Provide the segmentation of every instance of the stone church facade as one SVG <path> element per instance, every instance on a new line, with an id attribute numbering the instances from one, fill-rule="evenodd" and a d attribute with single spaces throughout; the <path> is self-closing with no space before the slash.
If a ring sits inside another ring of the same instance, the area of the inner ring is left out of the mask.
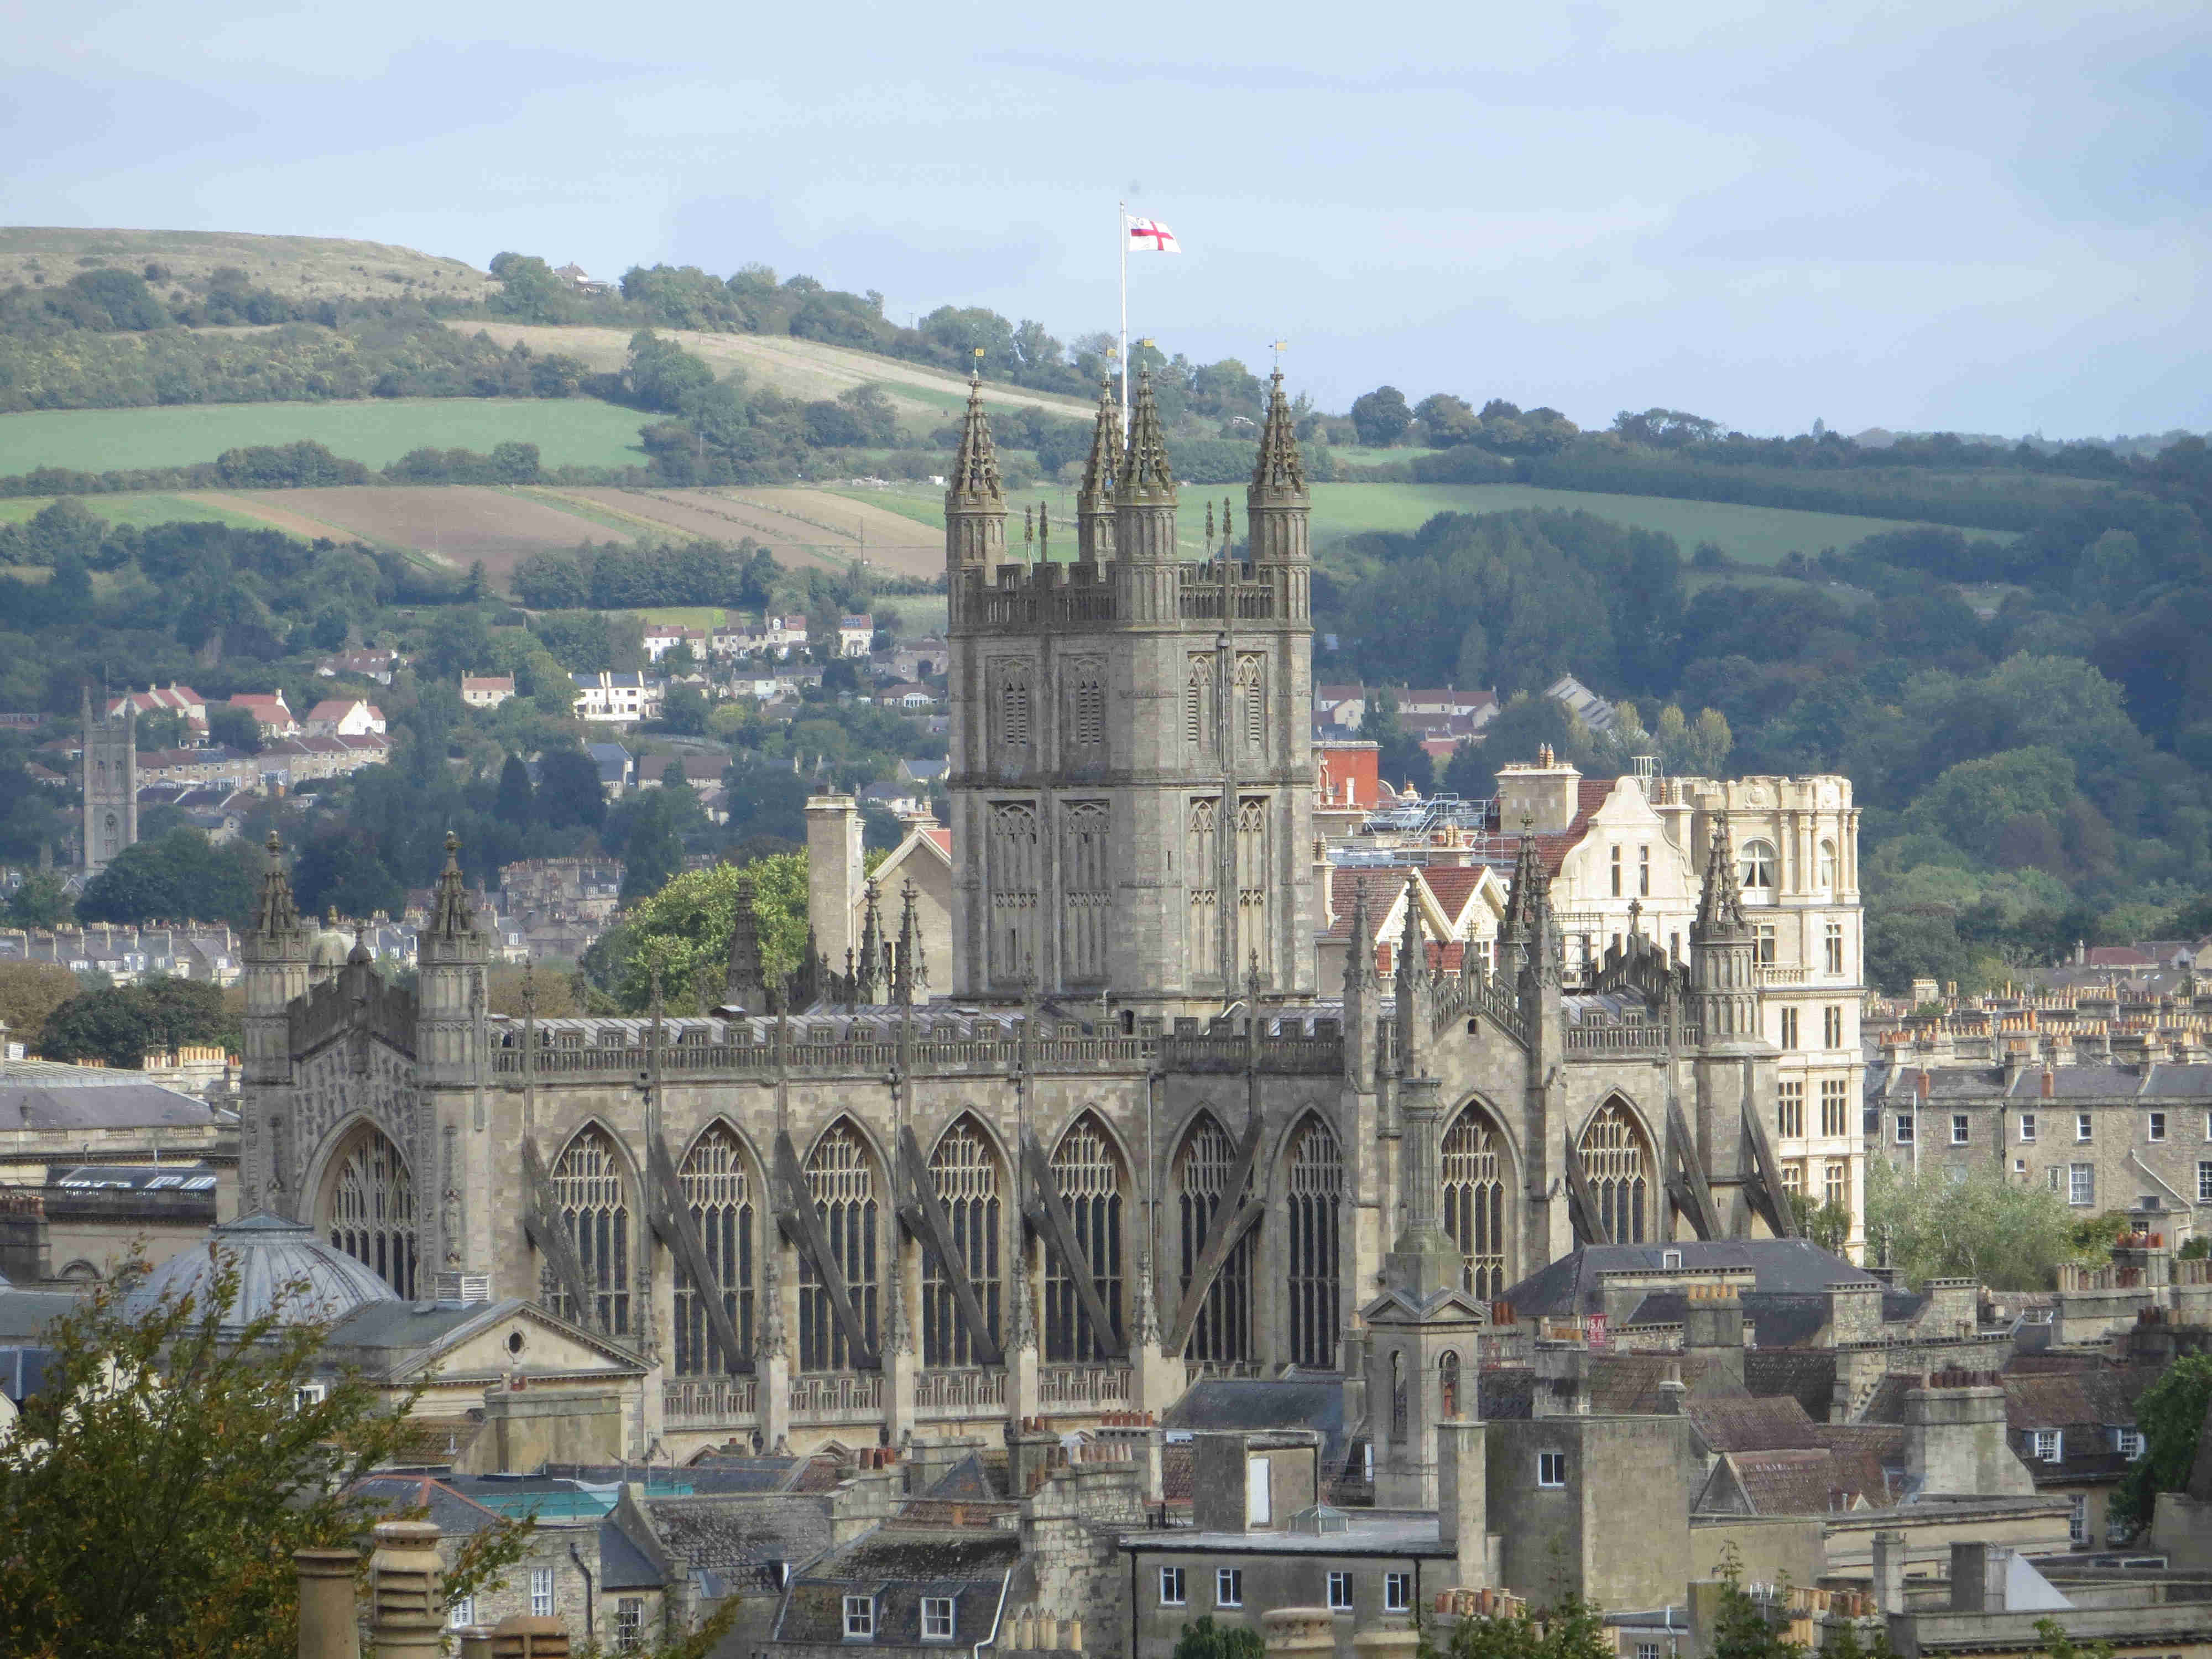
<path id="1" fill-rule="evenodd" d="M 1763 1036 L 1759 948 L 1720 825 L 1680 953 L 1632 929 L 1566 988 L 1550 869 L 1525 835 L 1493 953 L 1447 955 L 1409 904 L 1387 980 L 1357 951 L 1335 985 L 1316 986 L 1310 896 L 1307 488 L 1279 377 L 1245 508 L 1246 539 L 1224 532 L 1194 561 L 1176 544 L 1177 492 L 1148 387 L 1139 390 L 1126 441 L 1102 402 L 1069 564 L 1008 562 L 1003 499 L 979 392 L 972 396 L 947 503 L 953 697 L 952 941 L 949 999 L 923 1000 L 896 969 L 804 1002 L 767 994 L 750 928 L 733 939 L 726 1003 L 706 1016 L 512 1020 L 487 1012 L 483 935 L 451 857 L 420 944 L 416 988 L 386 985 L 358 944 L 344 961 L 296 910 L 275 847 L 247 955 L 242 1204 L 304 1219 L 412 1297 L 536 1297 L 655 1367 L 629 1450 L 681 1456 L 710 1444 L 872 1445 L 1022 1419 L 1164 1409 L 1199 1375 L 1363 1370 L 1371 1289 L 1413 1214 L 1468 1319 L 1580 1240 L 1655 1241 L 1790 1231 L 1772 1133 L 1778 1052 Z"/>

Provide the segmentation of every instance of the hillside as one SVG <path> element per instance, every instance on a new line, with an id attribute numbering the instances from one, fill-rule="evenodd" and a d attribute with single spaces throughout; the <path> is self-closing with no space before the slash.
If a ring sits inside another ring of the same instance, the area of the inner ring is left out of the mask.
<path id="1" fill-rule="evenodd" d="M 84 270 L 108 267 L 143 273 L 149 264 L 159 265 L 170 278 L 202 283 L 218 269 L 242 269 L 255 285 L 291 299 L 407 299 L 477 302 L 499 289 L 495 279 L 460 260 L 378 243 L 343 239 L 222 232 L 0 227 L 0 289 L 19 283 L 31 289 L 59 285 Z"/>
<path id="2" fill-rule="evenodd" d="M 749 383 L 802 401 L 833 398 L 841 392 L 870 383 L 884 389 L 901 418 L 937 422 L 964 404 L 967 385 L 958 376 L 922 365 L 813 340 L 788 337 L 664 329 L 657 331 L 722 374 L 742 368 Z M 533 352 L 571 356 L 597 372 L 619 373 L 628 362 L 630 331 L 585 325 L 536 325 L 471 319 L 449 321 L 448 326 L 471 335 L 481 331 L 504 347 L 523 343 Z M 1088 419 L 1094 407 L 1086 400 L 994 383 L 986 402 L 994 410 L 1026 407 L 1065 418 Z"/>

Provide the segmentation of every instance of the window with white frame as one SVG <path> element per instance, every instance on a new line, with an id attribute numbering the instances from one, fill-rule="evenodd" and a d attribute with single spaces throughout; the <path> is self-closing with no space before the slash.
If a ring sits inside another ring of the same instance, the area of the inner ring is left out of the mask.
<path id="1" fill-rule="evenodd" d="M 2114 1451 L 2131 1460 L 2142 1457 L 2144 1454 L 2146 1445 L 2145 1437 L 2139 1430 L 2121 1426 L 2113 1431 Z"/>
<path id="2" fill-rule="evenodd" d="M 2032 1112 L 2022 1112 L 2019 1120 L 2018 1138 L 2022 1144 L 2033 1144 L 2037 1138 L 2037 1115 Z"/>
<path id="3" fill-rule="evenodd" d="M 1823 1048 L 1829 1049 L 1837 1049 L 1844 1047 L 1844 1012 L 1841 1006 L 1831 1005 L 1823 1007 Z"/>
<path id="4" fill-rule="evenodd" d="M 2094 1166 L 2088 1164 L 2077 1163 L 2070 1165 L 2069 1172 L 2069 1202 L 2070 1206 L 2087 1206 L 2094 1204 Z"/>
<path id="5" fill-rule="evenodd" d="M 1186 1584 L 1185 1568 L 1179 1566 L 1163 1566 L 1159 1571 L 1159 1600 L 1162 1606 L 1181 1606 L 1186 1604 Z"/>
<path id="6" fill-rule="evenodd" d="M 448 1608 L 448 1628 L 458 1630 L 476 1625 L 474 1595 L 463 1595 L 454 1600 Z"/>
<path id="7" fill-rule="evenodd" d="M 1778 1132 L 1783 1139 L 1802 1139 L 1805 1132 L 1804 1103 L 1805 1084 L 1802 1079 L 1788 1079 L 1778 1083 Z"/>
<path id="8" fill-rule="evenodd" d="M 2147 1137 L 2152 1142 L 2163 1142 L 2166 1138 L 2166 1114 L 2162 1111 L 2152 1111 L 2148 1114 Z"/>
<path id="9" fill-rule="evenodd" d="M 1754 924 L 1755 961 L 1759 965 L 1773 965 L 1777 959 L 1777 925 L 1771 923 Z"/>
<path id="10" fill-rule="evenodd" d="M 924 1596 L 921 1601 L 921 1637 L 926 1641 L 951 1641 L 955 1633 L 955 1601 L 951 1596 Z"/>
<path id="11" fill-rule="evenodd" d="M 1825 927 L 1825 965 L 1826 972 L 1832 975 L 1840 975 L 1844 972 L 1844 930 L 1840 922 L 1829 922 Z"/>
<path id="12" fill-rule="evenodd" d="M 1412 1574 L 1404 1572 L 1389 1572 L 1384 1576 L 1384 1611 L 1389 1612 L 1403 1612 L 1410 1609 L 1412 1595 Z"/>
<path id="13" fill-rule="evenodd" d="M 1563 1451 L 1540 1451 L 1538 1457 L 1537 1484 L 1543 1487 L 1563 1487 L 1565 1484 L 1565 1456 Z"/>
<path id="14" fill-rule="evenodd" d="M 1215 1606 L 1222 1607 L 1240 1607 L 1243 1604 L 1241 1569 L 1218 1569 L 1216 1575 Z"/>
<path id="15" fill-rule="evenodd" d="M 2094 1115 L 2087 1112 L 2080 1112 L 2076 1114 L 2075 1137 L 2077 1142 L 2087 1142 L 2094 1139 Z"/>
<path id="16" fill-rule="evenodd" d="M 1744 844 L 1739 854 L 1739 877 L 1741 887 L 1753 894 L 1763 894 L 1771 897 L 1776 884 L 1776 853 L 1772 843 L 1763 840 L 1752 840 Z"/>
<path id="17" fill-rule="evenodd" d="M 2013 1170 L 2015 1176 L 2025 1176 L 2027 1172 L 2027 1164 L 2024 1158 L 2014 1158 L 2013 1164 Z"/>
<path id="18" fill-rule="evenodd" d="M 1899 1146 L 1911 1146 L 1915 1139 L 1915 1116 L 1910 1113 L 1899 1113 L 1895 1118 L 1895 1141 Z"/>
<path id="19" fill-rule="evenodd" d="M 1352 1577 L 1349 1571 L 1331 1571 L 1328 1575 L 1327 1605 L 1332 1611 L 1348 1612 L 1353 1608 Z"/>
<path id="20" fill-rule="evenodd" d="M 643 1645 L 644 1600 L 638 1596 L 622 1596 L 617 1599 L 614 1625 L 615 1645 L 617 1652 L 635 1652 Z"/>
<path id="21" fill-rule="evenodd" d="M 2200 1161 L 2197 1164 L 2198 1203 L 2212 1203 L 2212 1161 Z"/>
<path id="22" fill-rule="evenodd" d="M 1799 1009 L 1785 1006 L 1779 1010 L 1780 1034 L 1778 1046 L 1786 1050 L 1794 1050 L 1798 1047 L 1799 1028 Z"/>
<path id="23" fill-rule="evenodd" d="M 2039 1429 L 2032 1431 L 2032 1449 L 2033 1457 L 2038 1461 L 2054 1463 L 2063 1461 L 2063 1431 L 2054 1429 Z"/>
<path id="24" fill-rule="evenodd" d="M 2078 1492 L 2072 1495 L 2069 1523 L 2070 1540 L 2077 1547 L 2086 1547 L 2090 1541 L 2087 1510 L 2087 1494 Z"/>
<path id="25" fill-rule="evenodd" d="M 530 1569 L 530 1602 L 532 1616 L 550 1618 L 556 1613 L 555 1572 L 551 1567 Z"/>
<path id="26" fill-rule="evenodd" d="M 843 1635 L 848 1640 L 872 1640 L 875 1632 L 875 1599 L 867 1595 L 847 1595 L 842 1597 Z"/>
<path id="27" fill-rule="evenodd" d="M 1656 1642 L 1638 1642 L 1635 1659 L 1661 1659 L 1661 1645 Z"/>
<path id="28" fill-rule="evenodd" d="M 1957 1146 L 1967 1145 L 1971 1138 L 1971 1125 L 1969 1115 L 1965 1114 L 1953 1114 L 1951 1120 L 1951 1144 Z"/>

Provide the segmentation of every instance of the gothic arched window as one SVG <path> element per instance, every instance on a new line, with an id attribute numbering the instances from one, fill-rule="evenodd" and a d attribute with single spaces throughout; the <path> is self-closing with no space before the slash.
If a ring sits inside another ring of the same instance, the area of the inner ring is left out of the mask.
<path id="1" fill-rule="evenodd" d="M 953 1246 L 960 1259 L 953 1269 L 970 1282 L 994 1344 L 1000 1340 L 1000 1183 L 998 1161 L 978 1125 L 964 1115 L 946 1131 L 929 1158 L 928 1173 L 932 1187 L 949 1220 Z M 927 1253 L 922 1289 L 923 1364 L 932 1366 L 966 1365 L 976 1363 L 971 1334 L 960 1316 L 953 1281 L 933 1251 Z"/>
<path id="2" fill-rule="evenodd" d="M 689 1206 L 726 1310 L 742 1347 L 749 1353 L 752 1346 L 754 1308 L 754 1204 L 741 1146 L 732 1130 L 718 1121 L 702 1133 L 688 1152 L 678 1176 L 683 1201 Z M 674 1354 L 676 1375 L 722 1374 L 729 1368 L 708 1334 L 705 1300 L 679 1260 L 674 1279 Z"/>
<path id="3" fill-rule="evenodd" d="M 1182 1287 L 1188 1291 L 1214 1226 L 1229 1221 L 1218 1212 L 1225 1206 L 1234 1215 L 1244 1195 L 1226 1189 L 1239 1158 L 1237 1145 L 1211 1115 L 1202 1115 L 1186 1138 L 1175 1171 L 1182 1245 Z M 1253 1233 L 1249 1231 L 1230 1252 L 1211 1285 L 1188 1339 L 1187 1357 L 1203 1361 L 1240 1362 L 1250 1359 Z"/>
<path id="4" fill-rule="evenodd" d="M 564 1287 L 556 1287 L 553 1305 L 561 1316 L 615 1336 L 630 1334 L 630 1273 L 629 1214 L 621 1156 L 605 1132 L 593 1125 L 576 1134 L 555 1164 L 550 1178 L 562 1223 L 570 1234 L 592 1307 L 574 1308 Z"/>
<path id="5" fill-rule="evenodd" d="M 1328 1124 L 1316 1116 L 1307 1121 L 1293 1146 L 1287 1180 L 1287 1233 L 1290 1299 L 1290 1353 L 1293 1364 L 1321 1370 L 1334 1368 L 1339 1324 L 1339 1247 L 1343 1168 L 1339 1143 Z"/>
<path id="6" fill-rule="evenodd" d="M 1652 1180 L 1649 1148 L 1630 1111 L 1617 1100 L 1607 1102 L 1585 1128 L 1577 1143 L 1605 1236 L 1600 1242 L 1627 1244 L 1644 1242 L 1647 1198 Z"/>
<path id="7" fill-rule="evenodd" d="M 374 1269 L 403 1300 L 416 1294 L 417 1242 L 415 1200 L 410 1175 L 395 1145 L 377 1129 L 364 1123 L 355 1131 L 337 1161 L 326 1201 L 327 1232 L 331 1245 Z"/>
<path id="8" fill-rule="evenodd" d="M 1071 1218 L 1077 1243 L 1089 1264 L 1098 1299 L 1116 1327 L 1109 1334 L 1094 1331 L 1073 1280 L 1056 1257 L 1048 1261 L 1044 1291 L 1044 1358 L 1048 1362 L 1064 1363 L 1097 1360 L 1120 1346 L 1122 1294 L 1122 1166 L 1113 1144 L 1097 1119 L 1086 1113 L 1063 1136 L 1050 1161 L 1054 1184 Z"/>
<path id="9" fill-rule="evenodd" d="M 1460 1114 L 1443 1139 L 1441 1158 L 1444 1228 L 1463 1256 L 1463 1288 L 1486 1302 L 1501 1296 L 1506 1282 L 1505 1159 L 1500 1138 L 1493 1123 L 1480 1108 L 1470 1105 Z"/>
<path id="10" fill-rule="evenodd" d="M 1391 1357 L 1390 1395 L 1390 1435 L 1393 1442 L 1402 1442 L 1407 1438 L 1408 1422 L 1408 1402 L 1405 1358 L 1402 1351 L 1394 1351 Z"/>
<path id="11" fill-rule="evenodd" d="M 876 1343 L 878 1290 L 878 1200 L 874 1164 L 860 1136 L 849 1122 L 841 1119 L 822 1135 L 809 1155 L 805 1171 L 809 1193 L 827 1237 L 830 1253 L 870 1347 Z M 818 1370 L 850 1368 L 854 1359 L 846 1332 L 836 1316 L 831 1294 L 811 1261 L 802 1252 L 799 1291 L 801 1369 Z"/>
<path id="12" fill-rule="evenodd" d="M 1447 1351 L 1438 1359 L 1440 1417 L 1442 1420 L 1455 1420 L 1459 1413 L 1460 1360 L 1455 1352 Z"/>

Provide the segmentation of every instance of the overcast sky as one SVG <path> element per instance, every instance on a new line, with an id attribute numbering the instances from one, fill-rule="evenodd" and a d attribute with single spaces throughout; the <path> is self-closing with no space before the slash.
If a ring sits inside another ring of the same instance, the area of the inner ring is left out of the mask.
<path id="1" fill-rule="evenodd" d="M 483 262 L 508 247 L 614 276 L 633 263 L 700 263 L 722 275 L 750 260 L 884 295 L 901 321 L 949 301 L 1038 319 L 1062 337 L 1115 323 L 1116 198 L 1173 227 L 1185 254 L 1133 259 L 1132 329 L 1172 351 L 1264 364 L 1268 340 L 1287 336 L 1286 374 L 1334 409 L 1376 384 L 1558 406 L 1585 425 L 1660 404 L 1759 432 L 1883 426 L 2070 436 L 2212 426 L 2212 52 L 2204 1 L 1917 0 L 1883 6 L 1675 0 L 1674 3 L 1362 7 L 669 5 L 653 0 L 351 6 L 34 0 L 13 8 L 0 98 L 9 223 L 226 229 L 366 237 Z"/>

